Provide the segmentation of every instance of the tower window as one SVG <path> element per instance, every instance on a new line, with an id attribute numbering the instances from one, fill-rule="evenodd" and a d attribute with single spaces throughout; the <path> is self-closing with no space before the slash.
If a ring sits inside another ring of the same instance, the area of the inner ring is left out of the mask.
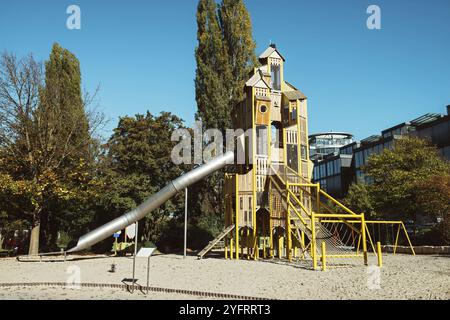
<path id="1" fill-rule="evenodd" d="M 281 82 L 280 69 L 280 65 L 274 64 L 272 64 L 271 67 L 271 81 L 272 89 L 275 90 L 281 90 Z"/>
<path id="2" fill-rule="evenodd" d="M 271 145 L 277 148 L 283 148 L 283 147 L 282 126 L 280 122 L 275 122 L 274 120 L 271 125 Z"/>
<path id="3" fill-rule="evenodd" d="M 297 109 L 295 106 L 292 110 L 291 116 L 291 120 L 295 121 L 296 119 L 297 121 Z"/>

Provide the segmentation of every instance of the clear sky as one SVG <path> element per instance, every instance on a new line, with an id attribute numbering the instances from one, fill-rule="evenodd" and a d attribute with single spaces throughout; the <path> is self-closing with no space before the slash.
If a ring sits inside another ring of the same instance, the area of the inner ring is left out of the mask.
<path id="1" fill-rule="evenodd" d="M 404 121 L 409 120 L 428 112 L 445 113 L 445 106 L 450 103 L 450 0 L 388 0 L 331 0 L 327 1 L 269 0 L 246 0 L 253 23 L 253 29 L 259 55 L 273 40 L 286 58 L 285 78 L 305 93 L 309 99 L 310 133 L 330 130 L 351 132 L 361 139 Z M 116 125 L 119 116 L 150 112 L 170 111 L 182 117 L 189 125 L 193 124 L 196 107 L 194 90 L 196 31 L 195 17 L 197 0 L 133 0 L 121 1 L 91 0 L 0 0 L 0 51 L 8 50 L 22 56 L 32 51 L 39 60 L 47 59 L 53 42 L 58 42 L 77 55 L 81 63 L 83 86 L 91 91 L 100 83 L 99 102 L 103 111 L 110 118 L 109 131 Z M 66 25 L 66 9 L 71 3 L 81 7 L 81 30 L 67 30 Z M 367 7 L 376 3 L 381 9 L 381 30 L 370 30 L 366 27 Z"/>

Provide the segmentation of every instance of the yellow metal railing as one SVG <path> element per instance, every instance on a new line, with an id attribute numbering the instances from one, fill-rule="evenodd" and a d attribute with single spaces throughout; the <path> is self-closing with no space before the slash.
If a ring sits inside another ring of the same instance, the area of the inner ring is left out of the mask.
<path id="1" fill-rule="evenodd" d="M 303 226 L 302 237 L 305 233 L 310 241 L 308 245 L 303 247 L 309 248 L 313 263 L 313 268 L 316 269 L 319 259 L 322 261 L 322 268 L 326 268 L 326 258 L 346 258 L 363 257 L 365 263 L 367 266 L 367 241 L 370 245 L 372 250 L 381 260 L 378 244 L 376 248 L 369 230 L 368 225 L 373 224 L 391 224 L 398 225 L 393 252 L 395 256 L 397 250 L 399 237 L 402 229 L 411 249 L 412 254 L 415 254 L 412 244 L 402 221 L 366 221 L 363 213 L 358 214 L 321 189 L 319 184 L 315 184 L 308 181 L 294 170 L 287 166 L 283 166 L 283 170 L 278 171 L 271 169 L 282 185 L 281 187 L 274 177 L 270 179 L 271 184 L 280 194 L 287 204 L 286 223 L 288 258 L 291 259 L 291 237 L 294 236 L 297 241 L 302 240 L 292 231 L 291 220 L 291 212 Z M 357 245 L 352 245 L 356 251 L 349 253 L 332 253 L 333 242 L 330 240 L 321 241 L 324 238 L 317 238 L 319 233 L 330 233 L 325 224 L 341 224 L 350 230 L 352 238 L 356 233 L 358 238 Z M 327 200 L 338 208 L 341 213 L 338 213 L 321 200 Z M 315 204 L 315 208 L 305 205 L 302 200 L 305 194 L 311 202 L 305 202 L 312 205 Z"/>

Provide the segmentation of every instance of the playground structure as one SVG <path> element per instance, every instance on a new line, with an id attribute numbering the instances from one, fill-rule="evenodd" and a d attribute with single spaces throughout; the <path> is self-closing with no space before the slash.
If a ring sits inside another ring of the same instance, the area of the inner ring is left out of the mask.
<path id="1" fill-rule="evenodd" d="M 235 152 L 230 151 L 168 183 L 164 188 L 133 210 L 82 236 L 75 247 L 66 252 L 71 253 L 86 249 L 145 217 L 149 213 L 189 186 L 230 164 L 224 179 L 224 193 L 226 226 L 223 232 L 197 255 L 201 258 L 221 240 L 225 241 L 225 257 L 255 259 L 276 257 L 289 260 L 300 259 L 311 261 L 313 270 L 318 267 L 319 261 L 324 271 L 328 259 L 357 258 L 368 264 L 368 244 L 377 255 L 381 267 L 381 251 L 379 242 L 376 249 L 367 226 L 371 224 L 392 223 L 399 226 L 396 237 L 397 246 L 401 225 L 410 244 L 409 237 L 401 221 L 366 221 L 363 213 L 355 213 L 321 189 L 319 184 L 311 184 L 311 164 L 309 157 L 307 115 L 307 97 L 284 79 L 284 58 L 272 44 L 260 57 L 261 67 L 256 68 L 245 86 L 245 99 L 237 105 L 233 114 L 235 127 L 251 133 L 238 136 Z M 237 157 L 245 155 L 245 163 L 234 163 Z"/>
<path id="2" fill-rule="evenodd" d="M 234 113 L 234 126 L 251 132 L 251 135 L 239 137 L 237 149 L 245 150 L 245 164 L 235 165 L 234 172 L 225 174 L 226 229 L 199 254 L 200 259 L 221 239 L 225 239 L 225 257 L 254 259 L 279 257 L 291 261 L 295 258 L 312 260 L 312 269 L 317 269 L 319 259 L 325 269 L 325 259 L 360 258 L 367 265 L 368 243 L 374 252 L 380 254 L 375 247 L 367 226 L 376 223 L 384 223 L 379 221 L 366 221 L 363 213 L 355 213 L 321 189 L 319 184 L 311 184 L 311 163 L 309 159 L 307 97 L 299 90 L 284 80 L 284 66 L 285 60 L 275 45 L 271 45 L 259 58 L 262 67 L 256 68 L 244 87 L 245 99 L 236 106 Z M 396 241 L 397 246 L 400 228 L 404 223 L 397 221 L 385 222 L 399 225 Z M 408 242 L 409 237 L 404 229 Z"/>

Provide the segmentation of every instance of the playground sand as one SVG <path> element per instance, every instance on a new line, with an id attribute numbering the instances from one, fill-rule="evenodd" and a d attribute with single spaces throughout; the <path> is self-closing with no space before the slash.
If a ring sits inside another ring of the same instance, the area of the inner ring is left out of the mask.
<path id="1" fill-rule="evenodd" d="M 150 269 L 150 286 L 166 288 L 249 296 L 276 299 L 450 299 L 450 256 L 417 256 L 385 254 L 379 279 L 375 268 L 366 268 L 360 260 L 353 266 L 330 267 L 327 271 L 312 271 L 307 264 L 295 263 L 289 264 L 279 260 L 254 261 L 242 260 L 237 261 L 218 258 L 210 258 L 199 260 L 192 256 L 185 258 L 175 255 L 158 255 L 151 258 Z M 66 282 L 78 269 L 81 283 L 96 283 L 121 284 L 123 279 L 132 277 L 132 259 L 128 257 L 79 257 L 81 259 L 63 262 L 19 262 L 11 258 L 0 259 L 0 283 Z M 51 287 L 0 287 L 0 299 L 197 299 L 202 298 L 197 296 L 150 292 L 148 296 L 138 292 L 131 294 L 122 289 L 98 288 L 83 288 L 79 289 Z M 138 284 L 145 285 L 147 260 L 137 258 L 136 275 Z M 117 269 L 115 273 L 108 272 L 113 262 Z M 372 255 L 368 264 L 376 264 L 376 257 Z"/>

